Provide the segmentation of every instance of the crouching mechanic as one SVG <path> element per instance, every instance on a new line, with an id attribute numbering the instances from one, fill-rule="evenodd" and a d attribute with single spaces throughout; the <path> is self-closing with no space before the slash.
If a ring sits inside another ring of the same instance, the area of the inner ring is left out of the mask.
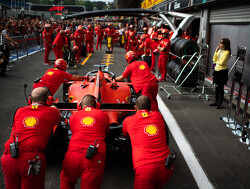
<path id="1" fill-rule="evenodd" d="M 158 81 L 156 77 L 151 72 L 149 67 L 147 63 L 143 61 L 138 61 L 138 57 L 136 53 L 132 51 L 130 51 L 126 53 L 125 57 L 127 61 L 128 65 L 125 70 L 121 76 L 115 78 L 116 81 L 121 81 L 125 79 L 126 78 L 130 77 L 133 86 L 137 94 L 138 93 L 139 94 L 148 96 L 151 100 L 152 111 L 158 111 L 158 105 L 156 97 L 158 93 Z"/>
<path id="2" fill-rule="evenodd" d="M 83 98 L 78 108 L 82 109 L 71 116 L 69 121 L 72 134 L 67 153 L 66 153 L 62 168 L 61 177 L 61 189 L 73 189 L 78 177 L 81 177 L 81 188 L 88 189 L 97 189 L 101 188 L 102 181 L 104 172 L 106 155 L 106 149 L 105 138 L 109 131 L 109 120 L 108 116 L 105 112 L 96 109 L 96 98 L 91 95 L 87 95 L 83 97 Z M 89 153 L 90 145 L 97 147 L 96 151 L 92 155 Z"/>
<path id="3" fill-rule="evenodd" d="M 62 83 L 66 81 L 67 80 L 82 80 L 86 78 L 84 76 L 72 75 L 66 72 L 65 73 L 67 66 L 67 62 L 63 59 L 58 59 L 55 61 L 54 68 L 52 68 L 48 69 L 42 77 L 37 79 L 34 83 L 33 88 L 34 89 L 38 87 L 44 87 L 48 89 L 50 91 L 51 95 L 54 95 Z"/>
<path id="4" fill-rule="evenodd" d="M 155 189 L 162 188 L 165 183 L 169 180 L 173 173 L 174 169 L 173 163 L 169 168 L 165 168 L 165 163 L 167 158 L 170 153 L 167 143 L 166 128 L 165 123 L 163 117 L 160 113 L 155 111 L 151 112 L 150 109 L 150 99 L 146 96 L 141 96 L 136 99 L 135 107 L 137 111 L 135 115 L 126 118 L 123 123 L 123 134 L 130 137 L 132 148 L 132 153 L 133 167 L 135 171 L 134 185 L 134 189 Z"/>
<path id="5" fill-rule="evenodd" d="M 47 89 L 41 87 L 33 90 L 31 94 L 31 105 L 17 109 L 13 121 L 12 129 L 9 140 L 5 144 L 4 148 L 5 148 L 3 156 L 1 158 L 1 163 L 5 181 L 5 187 L 8 189 L 15 189 L 19 188 L 32 189 L 36 188 L 39 189 L 44 189 L 44 185 L 46 165 L 46 161 L 44 152 L 54 125 L 59 125 L 61 116 L 59 110 L 51 106 L 53 102 L 53 97 L 48 95 L 49 93 Z"/>

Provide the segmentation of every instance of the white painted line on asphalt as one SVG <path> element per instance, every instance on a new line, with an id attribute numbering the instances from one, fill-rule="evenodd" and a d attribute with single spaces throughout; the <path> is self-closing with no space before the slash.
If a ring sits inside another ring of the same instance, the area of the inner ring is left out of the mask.
<path id="1" fill-rule="evenodd" d="M 171 113 L 169 109 L 168 109 L 159 95 L 157 95 L 157 99 L 159 107 L 159 109 L 161 112 L 168 126 L 168 127 L 172 134 L 184 158 L 195 180 L 197 184 L 200 189 L 213 189 L 214 187 L 207 177 L 198 160 L 194 153 L 193 149 L 192 148 L 178 124 L 174 117 Z"/>

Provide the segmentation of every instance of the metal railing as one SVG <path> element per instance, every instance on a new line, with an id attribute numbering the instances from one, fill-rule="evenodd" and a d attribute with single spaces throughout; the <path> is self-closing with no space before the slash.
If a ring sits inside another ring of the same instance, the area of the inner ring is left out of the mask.
<path id="1" fill-rule="evenodd" d="M 23 36 L 19 36 L 11 37 L 12 39 L 18 43 L 18 47 L 14 47 L 10 46 L 10 62 L 16 61 L 18 62 L 21 57 L 28 56 L 31 54 L 33 54 L 35 52 L 42 51 L 43 49 L 43 42 L 42 35 L 40 34 L 30 34 Z"/>

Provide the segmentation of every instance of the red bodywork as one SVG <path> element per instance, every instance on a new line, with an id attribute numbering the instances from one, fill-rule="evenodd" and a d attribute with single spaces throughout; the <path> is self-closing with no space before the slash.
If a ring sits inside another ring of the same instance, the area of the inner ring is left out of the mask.
<path id="1" fill-rule="evenodd" d="M 69 87 L 68 94 L 68 98 L 70 103 L 79 103 L 84 96 L 89 94 L 95 96 L 98 102 L 99 106 L 102 104 L 112 103 L 119 104 L 125 104 L 130 103 L 131 99 L 131 90 L 128 83 L 120 82 L 117 83 L 111 79 L 108 73 L 103 73 L 101 70 L 97 71 L 96 75 L 84 81 L 75 81 L 71 83 L 73 84 Z M 123 117 L 128 113 L 126 112 L 122 112 L 122 110 L 113 110 L 115 111 L 109 110 L 104 110 L 106 109 L 102 110 L 107 112 L 110 120 L 110 124 L 113 125 L 119 124 L 119 119 Z M 72 111 L 72 113 L 76 112 L 77 111 Z"/>

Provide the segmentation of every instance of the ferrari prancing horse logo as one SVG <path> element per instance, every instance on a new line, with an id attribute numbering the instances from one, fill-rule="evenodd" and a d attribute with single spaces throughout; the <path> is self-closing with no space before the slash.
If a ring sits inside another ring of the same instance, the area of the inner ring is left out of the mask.
<path id="1" fill-rule="evenodd" d="M 149 136 L 159 135 L 158 134 L 158 132 L 159 130 L 157 126 L 152 124 L 153 125 L 148 125 L 144 127 L 144 133 L 145 133 Z"/>
<path id="2" fill-rule="evenodd" d="M 84 126 L 93 126 L 94 122 L 95 124 L 95 119 L 92 117 L 83 117 L 81 121 L 81 124 Z"/>

